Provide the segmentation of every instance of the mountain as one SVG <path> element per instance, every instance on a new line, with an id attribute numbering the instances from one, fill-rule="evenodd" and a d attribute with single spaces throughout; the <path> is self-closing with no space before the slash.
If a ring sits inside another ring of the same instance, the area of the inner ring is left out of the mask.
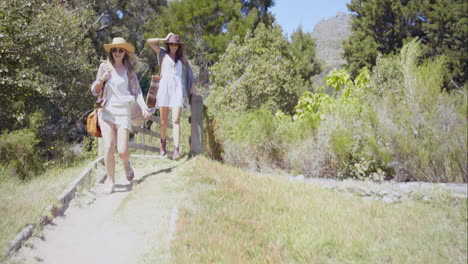
<path id="1" fill-rule="evenodd" d="M 342 43 L 350 34 L 350 15 L 339 11 L 334 17 L 320 20 L 316 25 L 312 33 L 312 37 L 316 39 L 316 57 L 325 63 L 323 69 L 328 72 L 331 69 L 345 63 L 345 60 L 341 58 L 341 53 L 343 52 Z"/>

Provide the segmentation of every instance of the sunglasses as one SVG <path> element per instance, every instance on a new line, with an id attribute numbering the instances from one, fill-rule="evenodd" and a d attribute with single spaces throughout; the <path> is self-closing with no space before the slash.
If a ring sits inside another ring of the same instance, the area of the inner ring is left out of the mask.
<path id="1" fill-rule="evenodd" d="M 111 52 L 114 53 L 124 53 L 125 51 L 126 50 L 122 48 L 116 49 L 118 48 L 115 48 L 111 49 Z"/>

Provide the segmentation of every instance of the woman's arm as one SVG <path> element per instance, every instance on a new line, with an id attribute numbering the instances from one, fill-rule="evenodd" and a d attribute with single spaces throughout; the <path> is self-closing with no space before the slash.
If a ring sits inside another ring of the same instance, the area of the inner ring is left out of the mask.
<path id="1" fill-rule="evenodd" d="M 156 44 L 159 43 L 163 43 L 168 40 L 171 35 L 173 35 L 173 33 L 169 33 L 166 37 L 167 38 L 152 38 L 147 40 L 147 42 L 151 49 L 153 49 L 159 56 L 160 51 L 160 47 Z"/>
<path id="2" fill-rule="evenodd" d="M 94 96 L 98 96 L 101 92 L 103 87 L 104 80 L 103 79 L 104 76 L 106 71 L 105 72 L 106 63 L 102 62 L 104 63 L 101 63 L 97 73 L 95 81 L 92 83 L 91 87 L 91 91 Z"/>
<path id="3" fill-rule="evenodd" d="M 143 116 L 146 120 L 149 118 L 150 114 L 149 109 L 143 97 L 143 94 L 136 75 L 133 76 L 133 81 L 136 83 L 137 87 L 137 92 L 136 103 L 140 106 L 142 110 Z"/>

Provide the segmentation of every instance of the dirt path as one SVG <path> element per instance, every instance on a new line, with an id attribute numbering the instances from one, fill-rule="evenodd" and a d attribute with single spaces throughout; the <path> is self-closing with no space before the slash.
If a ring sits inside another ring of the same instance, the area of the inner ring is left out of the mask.
<path id="1" fill-rule="evenodd" d="M 116 192 L 110 195 L 101 194 L 103 186 L 98 184 L 89 190 L 82 190 L 72 202 L 63 215 L 54 219 L 53 223 L 46 226 L 43 231 L 28 240 L 25 246 L 11 259 L 13 263 L 46 263 L 50 264 L 77 263 L 98 263 L 102 264 L 133 263 L 170 263 L 170 240 L 174 234 L 178 208 L 182 204 L 188 201 L 188 193 L 184 186 L 187 178 L 182 172 L 189 161 L 183 160 L 177 162 L 165 159 L 147 158 L 132 158 L 132 165 L 135 171 L 135 179 L 133 185 L 128 183 L 125 179 L 121 164 L 117 164 L 116 183 Z"/>

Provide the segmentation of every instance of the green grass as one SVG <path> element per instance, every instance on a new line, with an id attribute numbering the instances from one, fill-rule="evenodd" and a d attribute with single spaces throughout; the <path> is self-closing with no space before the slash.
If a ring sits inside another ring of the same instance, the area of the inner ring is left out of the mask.
<path id="1" fill-rule="evenodd" d="M 413 201 L 396 204 L 387 204 L 381 201 L 365 202 L 360 197 L 324 190 L 306 183 L 292 183 L 281 177 L 249 173 L 245 171 L 215 163 L 204 158 L 196 158 L 190 176 L 190 185 L 194 188 L 208 185 L 212 188 L 205 188 L 195 198 L 198 209 L 182 208 L 179 217 L 176 238 L 172 244 L 174 263 L 467 263 L 467 200 L 446 200 L 430 202 Z"/>
<path id="2" fill-rule="evenodd" d="M 88 159 L 79 162 L 72 167 L 66 168 L 54 168 L 47 171 L 42 175 L 36 177 L 26 182 L 22 182 L 14 178 L 6 179 L 1 177 L 0 184 L 0 259 L 3 258 L 7 248 L 12 240 L 27 224 L 36 223 L 39 217 L 43 211 L 48 205 L 57 203 L 57 196 L 61 194 L 69 185 L 89 164 L 92 161 Z"/>

